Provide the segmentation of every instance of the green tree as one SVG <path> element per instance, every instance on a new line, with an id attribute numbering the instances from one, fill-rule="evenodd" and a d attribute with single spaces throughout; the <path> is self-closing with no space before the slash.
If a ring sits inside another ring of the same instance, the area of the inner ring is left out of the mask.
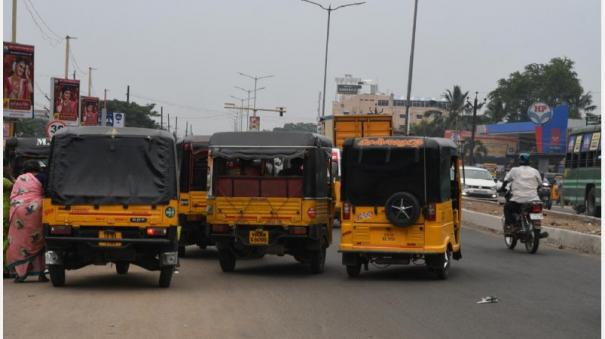
<path id="1" fill-rule="evenodd" d="M 282 127 L 277 127 L 272 130 L 275 132 L 285 132 L 298 131 L 311 132 L 316 133 L 317 131 L 317 125 L 314 123 L 306 123 L 301 122 L 297 123 L 287 123 Z"/>
<path id="2" fill-rule="evenodd" d="M 158 112 L 154 110 L 155 104 L 140 105 L 134 102 L 127 103 L 127 102 L 113 99 L 115 100 L 107 101 L 108 107 L 107 106 L 108 112 L 123 112 L 125 115 L 125 126 L 130 127 L 153 128 L 160 128 L 159 124 L 155 122 L 152 118 L 160 116 Z"/>
<path id="3" fill-rule="evenodd" d="M 544 102 L 553 107 L 564 102 L 570 104 L 570 118 L 580 118 L 583 113 L 589 113 L 597 107 L 592 104 L 592 94 L 584 92 L 577 74 L 574 69 L 574 62 L 567 58 L 552 58 L 548 64 L 532 64 L 525 66 L 524 70 L 511 73 L 508 78 L 498 80 L 498 87 L 488 94 L 489 102 L 486 115 L 492 122 L 511 121 L 528 121 L 527 110 L 535 102 Z"/>
<path id="4" fill-rule="evenodd" d="M 488 150 L 486 146 L 479 140 L 475 140 L 474 145 L 474 151 L 473 153 L 476 163 L 481 163 L 488 154 Z M 470 160 L 471 150 L 471 138 L 465 138 L 462 142 L 462 146 L 465 158 Z"/>
<path id="5" fill-rule="evenodd" d="M 46 126 L 49 121 L 42 119 L 24 119 L 16 122 L 15 127 L 15 137 L 31 137 L 42 138 L 46 137 Z"/>

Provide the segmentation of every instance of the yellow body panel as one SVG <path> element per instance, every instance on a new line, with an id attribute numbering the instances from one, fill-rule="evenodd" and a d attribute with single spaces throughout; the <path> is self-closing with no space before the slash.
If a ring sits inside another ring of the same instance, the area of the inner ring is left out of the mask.
<path id="1" fill-rule="evenodd" d="M 414 225 L 402 228 L 393 226 L 387 219 L 383 207 L 365 207 L 355 206 L 354 211 L 351 215 L 351 219 L 341 221 L 341 237 L 340 250 L 344 252 L 373 252 L 396 253 L 444 253 L 450 243 L 454 252 L 460 250 L 459 218 L 453 210 L 451 201 L 436 204 L 436 221 L 426 221 L 422 215 Z"/>
<path id="2" fill-rule="evenodd" d="M 91 205 L 73 205 L 68 209 L 62 205 L 54 205 L 48 197 L 43 200 L 43 223 L 51 225 L 69 225 L 75 227 L 96 227 L 100 226 L 121 227 L 144 227 L 151 226 L 164 227 L 177 226 L 178 214 L 177 216 L 178 204 L 177 200 L 171 200 L 168 205 L 157 205 L 155 209 L 148 205 L 131 205 L 125 208 L 121 205 L 102 205 L 97 208 Z M 166 215 L 166 210 L 171 207 L 173 212 L 171 217 Z"/>
<path id="3" fill-rule="evenodd" d="M 335 203 L 335 209 L 336 211 L 340 211 L 342 207 L 342 202 L 340 198 L 340 191 L 341 183 L 340 179 L 335 179 L 337 180 L 334 180 L 333 188 L 334 190 L 333 195 Z"/>
<path id="4" fill-rule="evenodd" d="M 207 213 L 207 191 L 191 191 L 186 193 L 181 192 L 179 202 L 179 214 L 190 215 L 200 215 L 205 216 Z"/>
<path id="5" fill-rule="evenodd" d="M 296 226 L 303 226 L 315 224 L 331 224 L 332 209 L 330 200 L 322 200 L 295 198 L 233 197 L 216 197 L 208 200 L 209 210 L 213 211 L 208 214 L 207 219 L 209 224 L 250 225 L 273 225 Z M 311 218 L 307 212 L 312 208 L 315 212 L 315 217 Z"/>
<path id="6" fill-rule="evenodd" d="M 389 115 L 367 115 L 357 114 L 355 115 L 339 115 L 333 116 L 329 119 L 323 120 L 324 128 L 323 126 L 324 135 L 331 139 L 335 147 L 342 149 L 342 145 L 346 139 L 361 137 L 384 136 L 392 136 L 392 117 Z"/>

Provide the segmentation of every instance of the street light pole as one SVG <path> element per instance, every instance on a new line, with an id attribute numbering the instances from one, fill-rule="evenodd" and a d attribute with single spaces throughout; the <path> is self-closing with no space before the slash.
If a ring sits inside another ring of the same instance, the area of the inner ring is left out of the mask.
<path id="1" fill-rule="evenodd" d="M 253 99 L 256 101 L 256 94 L 252 99 L 250 96 L 252 90 L 246 89 L 243 88 L 238 86 L 234 86 L 235 88 L 243 91 L 247 93 L 247 105 L 246 112 L 247 110 L 246 116 L 247 126 L 246 130 L 249 130 L 249 118 L 250 104 L 250 100 Z M 265 88 L 266 87 L 262 87 L 255 90 L 256 91 L 264 90 Z M 253 116 L 256 116 L 255 107 L 253 111 Z"/>
<path id="2" fill-rule="evenodd" d="M 408 78 L 407 92 L 406 109 L 406 135 L 410 135 L 410 120 L 409 111 L 411 95 L 412 77 L 414 56 L 415 44 L 416 23 L 417 17 L 417 12 L 418 0 L 415 0 L 413 27 L 411 47 L 409 67 Z"/>
<path id="3" fill-rule="evenodd" d="M 89 66 L 88 69 L 88 96 L 91 96 L 92 78 L 92 70 L 96 70 L 98 69 Z"/>
<path id="4" fill-rule="evenodd" d="M 66 43 L 65 62 L 65 74 L 64 78 L 67 79 L 68 79 L 69 69 L 69 56 L 70 40 L 73 39 L 77 39 L 76 37 L 72 37 L 68 35 L 64 38 L 66 39 Z"/>
<path id="5" fill-rule="evenodd" d="M 17 25 L 17 0 L 13 0 L 12 3 L 12 42 L 15 43 L 16 43 L 16 33 Z"/>
<path id="6" fill-rule="evenodd" d="M 328 13 L 327 23 L 326 42 L 325 54 L 324 69 L 323 91 L 322 106 L 322 110 L 321 117 L 325 116 L 325 106 L 327 75 L 328 50 L 329 42 L 330 24 L 331 16 L 331 12 L 336 10 L 342 8 L 350 6 L 361 5 L 366 2 L 351 3 L 343 5 L 338 6 L 332 9 L 331 4 L 327 8 L 320 4 L 309 0 L 300 0 L 302 1 L 316 5 Z"/>
<path id="7" fill-rule="evenodd" d="M 254 80 L 254 97 L 253 108 L 256 109 L 256 103 L 257 91 L 261 89 L 257 89 L 257 82 L 262 79 L 274 77 L 274 75 L 257 76 L 253 76 L 240 72 L 237 73 L 248 78 Z M 253 116 L 256 116 L 256 113 L 253 109 Z"/>

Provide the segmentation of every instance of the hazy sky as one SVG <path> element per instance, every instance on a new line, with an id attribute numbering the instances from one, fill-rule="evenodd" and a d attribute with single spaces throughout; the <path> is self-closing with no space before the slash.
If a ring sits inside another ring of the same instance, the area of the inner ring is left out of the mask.
<path id="1" fill-rule="evenodd" d="M 108 97 L 125 100 L 126 85 L 131 85 L 131 100 L 140 103 L 154 102 L 164 106 L 164 113 L 178 114 L 181 133 L 186 119 L 192 124 L 196 135 L 233 129 L 232 113 L 222 108 L 224 102 L 235 102 L 230 96 L 246 97 L 246 93 L 233 87 L 253 88 L 253 81 L 241 76 L 236 72 L 261 75 L 274 74 L 274 78 L 258 81 L 266 89 L 258 93 L 257 107 L 287 106 L 288 113 L 282 119 L 275 113 L 262 113 L 262 129 L 268 129 L 295 121 L 314 122 L 317 115 L 318 94 L 322 87 L 326 24 L 327 14 L 317 7 L 298 0 L 147 1 L 18 0 L 17 42 L 36 45 L 36 80 L 41 90 L 49 94 L 50 76 L 64 76 L 64 42 L 55 43 L 39 31 L 25 5 L 31 3 L 50 28 L 60 36 L 70 35 L 79 38 L 71 43 L 74 56 L 82 71 L 87 71 L 89 65 L 99 69 L 93 72 L 93 94 L 102 97 L 104 88 L 109 89 Z M 419 0 L 415 63 L 412 97 L 437 97 L 457 83 L 470 92 L 479 91 L 481 98 L 495 88 L 497 80 L 531 63 L 544 63 L 554 57 L 566 56 L 574 60 L 583 87 L 594 94 L 596 104 L 600 105 L 601 48 L 600 25 L 601 12 L 599 0 Z M 377 80 L 381 91 L 405 96 L 413 13 L 413 0 L 368 0 L 365 5 L 344 8 L 332 13 L 326 112 L 335 96 L 335 77 L 348 73 L 360 78 Z M 4 41 L 11 41 L 11 1 L 4 0 L 3 13 Z M 40 92 L 36 90 L 36 106 L 49 104 Z M 86 94 L 87 73 L 78 74 Z M 334 6 L 347 2 L 334 0 Z M 315 0 L 328 6 L 329 1 Z"/>

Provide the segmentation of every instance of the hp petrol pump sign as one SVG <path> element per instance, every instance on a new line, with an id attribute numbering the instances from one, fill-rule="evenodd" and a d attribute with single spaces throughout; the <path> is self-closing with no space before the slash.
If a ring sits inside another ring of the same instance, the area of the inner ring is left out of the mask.
<path id="1" fill-rule="evenodd" d="M 547 123 L 552 118 L 553 114 L 553 110 L 546 104 L 541 102 L 538 102 L 531 105 L 528 110 L 528 116 L 530 120 L 534 123 L 538 125 L 542 125 Z"/>

